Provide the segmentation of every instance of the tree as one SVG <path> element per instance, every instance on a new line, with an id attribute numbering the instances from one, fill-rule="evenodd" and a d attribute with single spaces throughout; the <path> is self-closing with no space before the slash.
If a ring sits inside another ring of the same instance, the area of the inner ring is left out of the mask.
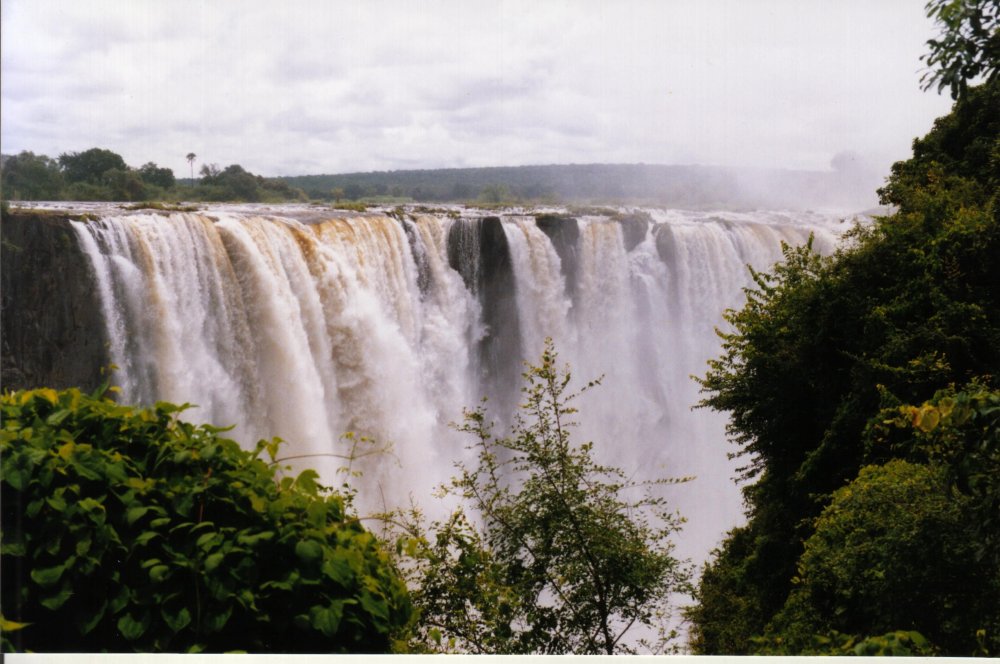
<path id="1" fill-rule="evenodd" d="M 191 152 L 186 155 L 186 159 L 189 163 L 191 171 L 191 181 L 192 187 L 194 184 L 193 165 L 195 160 L 197 156 L 195 153 Z"/>
<path id="2" fill-rule="evenodd" d="M 1000 594 L 999 578 L 976 555 L 975 525 L 967 498 L 954 496 L 948 491 L 945 468 L 937 464 L 926 465 L 894 458 L 885 465 L 864 466 L 855 480 L 835 492 L 830 503 L 814 523 L 814 534 L 805 542 L 792 595 L 767 630 L 770 636 L 782 636 L 786 644 L 799 640 L 804 647 L 813 635 L 835 632 L 869 636 L 900 629 L 915 630 L 946 653 L 972 654 L 977 648 L 976 630 L 997 627 L 996 597 Z"/>
<path id="3" fill-rule="evenodd" d="M 159 167 L 153 162 L 148 162 L 139 168 L 139 174 L 146 183 L 160 187 L 164 189 L 170 189 L 175 185 L 176 179 L 172 170 L 164 167 Z"/>
<path id="4" fill-rule="evenodd" d="M 121 156 L 109 150 L 94 147 L 81 153 L 64 153 L 59 156 L 58 161 L 67 183 L 85 182 L 92 184 L 101 184 L 106 172 L 113 169 L 127 171 L 128 167 Z"/>
<path id="5" fill-rule="evenodd" d="M 116 169 L 110 169 L 104 173 L 101 184 L 107 188 L 111 200 L 126 201 L 143 200 L 146 196 L 146 190 L 143 180 L 138 172 L 133 169 Z"/>
<path id="6" fill-rule="evenodd" d="M 0 175 L 0 187 L 3 191 L 3 197 L 16 200 L 55 200 L 60 198 L 63 186 L 63 178 L 56 161 L 44 155 L 36 155 L 29 151 L 23 151 L 17 155 L 4 158 Z"/>
<path id="7" fill-rule="evenodd" d="M 123 405 L 98 394 L 40 389 L 0 397 L 2 474 L 0 479 L 3 553 L 0 626 L 3 648 L 51 652 L 143 651 L 148 652 L 389 652 L 396 634 L 408 626 L 412 611 L 406 588 L 383 548 L 348 510 L 344 497 L 319 486 L 314 470 L 291 476 L 276 458 L 280 441 L 261 441 L 252 453 L 219 435 L 224 429 L 189 424 L 177 416 L 185 408 L 162 402 L 146 410 Z"/>
<path id="8" fill-rule="evenodd" d="M 202 178 L 203 183 L 208 183 L 206 184 L 214 183 L 215 179 L 222 173 L 217 164 L 212 163 L 210 164 L 203 164 L 200 170 L 200 174 Z"/>
<path id="9" fill-rule="evenodd" d="M 525 372 L 524 403 L 509 437 L 494 438 L 483 407 L 468 412 L 459 430 L 472 435 L 476 462 L 470 466 L 458 463 L 459 473 L 444 490 L 462 499 L 474 516 L 458 511 L 447 522 L 436 524 L 426 558 L 431 562 L 419 572 L 414 597 L 421 613 L 420 636 L 430 648 L 445 640 L 451 649 L 473 652 L 610 654 L 636 650 L 625 638 L 637 625 L 657 633 L 660 642 L 644 644 L 656 650 L 669 640 L 669 594 L 686 591 L 689 574 L 685 564 L 673 557 L 671 539 L 682 522 L 654 492 L 657 486 L 679 480 L 636 483 L 622 470 L 597 464 L 592 443 L 572 445 L 569 434 L 575 394 L 565 394 L 571 374 L 556 367 L 557 356 L 549 339 L 538 366 L 529 366 Z"/>
<path id="10" fill-rule="evenodd" d="M 938 93 L 946 87 L 950 88 L 952 98 L 957 99 L 967 91 L 969 81 L 983 74 L 989 82 L 995 80 L 1000 72 L 1000 4 L 995 0 L 930 0 L 926 6 L 927 15 L 935 20 L 940 30 L 940 38 L 928 40 L 930 52 L 920 58 L 927 63 L 929 70 L 921 78 L 925 90 L 937 84 Z"/>

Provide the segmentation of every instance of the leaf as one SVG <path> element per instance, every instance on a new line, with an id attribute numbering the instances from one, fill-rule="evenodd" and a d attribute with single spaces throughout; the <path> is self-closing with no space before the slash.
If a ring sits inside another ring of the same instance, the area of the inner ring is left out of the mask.
<path id="1" fill-rule="evenodd" d="M 191 612 L 188 608 L 184 606 L 173 608 L 164 607 L 161 612 L 164 621 L 171 630 L 176 633 L 182 630 L 190 624 L 192 620 Z"/>
<path id="2" fill-rule="evenodd" d="M 91 632 L 102 620 L 106 612 L 108 605 L 107 599 L 96 610 L 84 612 L 77 615 L 76 621 L 77 627 L 81 634 L 85 635 Z"/>
<path id="3" fill-rule="evenodd" d="M 137 536 L 135 540 L 135 544 L 139 546 L 143 546 L 147 544 L 156 537 L 160 536 L 160 534 L 156 532 L 150 531 L 145 531 L 138 536 Z"/>
<path id="4" fill-rule="evenodd" d="M 257 512 L 261 513 L 266 511 L 267 505 L 264 499 L 255 493 L 251 493 L 248 497 L 250 501 L 252 509 Z"/>
<path id="5" fill-rule="evenodd" d="M 313 540 L 301 540 L 296 544 L 295 549 L 296 556 L 305 564 L 311 564 L 316 562 L 322 558 L 323 552 L 322 546 L 317 542 Z"/>
<path id="6" fill-rule="evenodd" d="M 166 579 L 169 574 L 170 568 L 166 565 L 157 565 L 149 569 L 149 579 L 155 583 L 158 583 Z"/>
<path id="7" fill-rule="evenodd" d="M 219 566 L 225 557 L 225 553 L 215 553 L 210 555 L 205 559 L 204 568 L 206 572 L 210 572 Z"/>
<path id="8" fill-rule="evenodd" d="M 40 586 L 44 588 L 50 587 L 58 583 L 66 568 L 65 564 L 52 567 L 40 569 L 33 569 L 30 574 L 31 579 Z"/>
<path id="9" fill-rule="evenodd" d="M 56 427 L 64 421 L 71 413 L 71 411 L 67 409 L 60 409 L 50 414 L 46 419 L 46 424 L 53 427 Z"/>
<path id="10" fill-rule="evenodd" d="M 133 507 L 127 510 L 126 515 L 126 520 L 128 525 L 132 525 L 149 511 L 149 506 L 140 506 L 138 507 Z"/>
<path id="11" fill-rule="evenodd" d="M 232 606 L 229 606 L 225 611 L 220 613 L 210 614 L 203 619 L 203 623 L 207 632 L 220 632 L 225 626 L 232 614 Z"/>
<path id="12" fill-rule="evenodd" d="M 24 396 L 29 397 L 33 394 L 44 399 L 53 405 L 58 404 L 58 394 L 54 389 L 48 388 L 43 388 L 28 393 Z"/>
<path id="13" fill-rule="evenodd" d="M 335 552 L 333 556 L 322 565 L 322 572 L 326 576 L 344 588 L 349 588 L 354 577 L 354 573 L 349 563 L 339 552 Z"/>
<path id="14" fill-rule="evenodd" d="M 74 442 L 66 442 L 66 443 L 58 448 L 57 452 L 58 456 L 65 460 L 67 460 L 71 457 L 76 446 Z"/>
<path id="15" fill-rule="evenodd" d="M 212 544 L 222 540 L 222 535 L 213 531 L 202 534 L 198 537 L 195 544 L 198 548 L 206 549 L 212 548 Z"/>
<path id="16" fill-rule="evenodd" d="M 40 604 L 46 608 L 54 611 L 60 608 L 74 594 L 72 588 L 69 584 L 65 584 L 58 592 L 40 601 Z"/>
<path id="17" fill-rule="evenodd" d="M 26 623 L 12 621 L 7 619 L 0 613 L 0 631 L 7 632 L 17 631 L 33 624 L 25 622 Z"/>
<path id="18" fill-rule="evenodd" d="M 310 609 L 310 624 L 326 636 L 332 638 L 336 636 L 343 613 L 344 601 L 333 601 L 329 607 L 315 606 Z"/>
<path id="19" fill-rule="evenodd" d="M 306 469 L 299 474 L 295 480 L 295 485 L 310 495 L 314 495 L 318 492 L 319 486 L 317 481 L 319 476 L 315 470 L 311 469 Z"/>
<path id="20" fill-rule="evenodd" d="M 124 638 L 129 641 L 133 641 L 139 638 L 145 633 L 149 626 L 151 619 L 149 612 L 144 612 L 139 619 L 134 618 L 131 613 L 127 613 L 120 618 L 117 623 L 118 629 Z"/>
<path id="21" fill-rule="evenodd" d="M 373 617 L 376 619 L 376 623 L 384 623 L 388 622 L 389 616 L 388 606 L 384 599 L 375 597 L 365 590 L 359 597 L 361 607 Z"/>

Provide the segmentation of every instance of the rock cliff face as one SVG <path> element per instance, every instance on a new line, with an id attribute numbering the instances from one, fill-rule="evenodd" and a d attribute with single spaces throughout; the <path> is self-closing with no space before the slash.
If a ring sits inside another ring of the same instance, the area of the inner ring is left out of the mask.
<path id="1" fill-rule="evenodd" d="M 461 219 L 450 228 L 448 240 L 448 256 L 450 266 L 461 274 L 466 285 L 477 297 L 482 308 L 482 321 L 488 333 L 480 340 L 478 350 L 479 363 L 486 392 L 499 412 L 514 412 L 516 408 L 516 396 L 509 399 L 499 395 L 516 395 L 522 368 L 520 364 L 521 339 L 515 280 L 509 247 L 500 217 L 486 217 L 477 219 Z"/>
<path id="2" fill-rule="evenodd" d="M 89 262 L 80 249 L 76 235 L 70 224 L 71 216 L 27 211 L 14 211 L 4 216 L 0 225 L 0 326 L 2 330 L 2 352 L 0 356 L 0 382 L 5 390 L 46 386 L 56 388 L 75 386 L 88 391 L 95 389 L 102 382 L 101 369 L 109 365 L 105 330 L 98 292 Z"/>

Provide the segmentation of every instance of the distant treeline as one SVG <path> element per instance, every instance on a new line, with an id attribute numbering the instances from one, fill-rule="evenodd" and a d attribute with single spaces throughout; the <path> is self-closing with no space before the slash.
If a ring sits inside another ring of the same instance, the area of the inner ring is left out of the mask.
<path id="1" fill-rule="evenodd" d="M 872 179 L 854 170 L 841 168 L 829 171 L 792 171 L 737 169 L 695 165 L 586 164 L 394 171 L 267 178 L 249 172 L 236 163 L 220 169 L 216 164 L 202 164 L 197 177 L 177 179 L 171 169 L 149 162 L 137 168 L 127 165 L 121 156 L 109 150 L 96 147 L 79 153 L 64 153 L 55 158 L 26 151 L 0 157 L 0 193 L 5 200 L 152 201 L 234 201 L 247 202 L 318 201 L 342 203 L 391 204 L 422 202 L 481 204 L 639 204 L 685 208 L 830 207 L 859 210 L 874 204 Z"/>
<path id="2" fill-rule="evenodd" d="M 95 147 L 82 152 L 63 153 L 57 159 L 23 150 L 19 155 L 0 155 L 0 191 L 4 200 L 139 201 L 224 201 L 275 202 L 304 199 L 304 193 L 281 180 L 268 178 L 250 173 L 236 163 L 221 170 L 215 163 L 202 165 L 199 180 L 179 182 L 171 169 L 149 162 L 137 168 L 127 165 L 121 156 L 109 150 Z"/>
<path id="3" fill-rule="evenodd" d="M 622 203 L 690 207 L 824 206 L 865 207 L 874 203 L 872 178 L 847 170 L 819 171 L 793 171 L 734 169 L 710 166 L 626 164 L 573 164 L 559 165 L 392 171 L 287 177 L 279 178 L 292 186 L 302 189 L 309 198 L 361 200 L 383 197 L 406 198 L 421 202 L 530 203 Z"/>

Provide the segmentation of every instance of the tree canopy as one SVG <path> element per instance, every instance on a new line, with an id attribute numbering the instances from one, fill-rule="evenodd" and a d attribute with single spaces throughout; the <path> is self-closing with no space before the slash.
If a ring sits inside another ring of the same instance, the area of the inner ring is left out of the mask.
<path id="1" fill-rule="evenodd" d="M 190 186 L 179 185 L 172 169 L 148 162 L 137 168 L 129 167 L 121 156 L 107 149 L 93 148 L 80 153 L 64 153 L 56 160 L 29 152 L 3 157 L 0 166 L 0 184 L 4 200 L 146 201 L 219 201 L 278 202 L 304 199 L 304 194 L 283 180 L 254 175 L 236 163 L 220 170 L 214 163 L 202 166 L 202 179 L 196 183 L 193 177 Z M 186 156 L 193 169 L 194 152 Z"/>
<path id="2" fill-rule="evenodd" d="M 921 58 L 927 63 L 929 69 L 921 79 L 925 90 L 937 84 L 938 92 L 948 87 L 953 100 L 966 93 L 969 81 L 981 75 L 988 81 L 994 81 L 1000 72 L 1000 4 L 995 0 L 931 0 L 926 5 L 927 16 L 934 19 L 940 31 L 940 38 L 928 40 L 929 52 Z"/>

